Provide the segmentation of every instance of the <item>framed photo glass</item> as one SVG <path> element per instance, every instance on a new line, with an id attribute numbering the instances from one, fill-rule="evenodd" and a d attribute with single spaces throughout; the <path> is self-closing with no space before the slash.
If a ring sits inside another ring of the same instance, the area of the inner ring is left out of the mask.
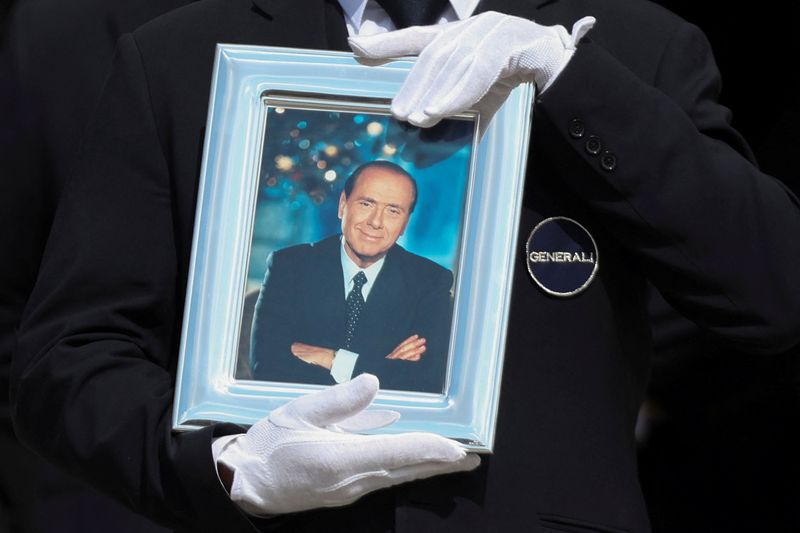
<path id="1" fill-rule="evenodd" d="M 377 432 L 430 431 L 458 440 L 473 451 L 491 452 L 499 398 L 508 304 L 529 135 L 533 87 L 521 85 L 486 126 L 477 112 L 465 112 L 424 130 L 393 119 L 388 108 L 414 61 L 401 59 L 377 65 L 362 64 L 349 53 L 218 44 L 211 94 L 183 327 L 173 423 L 175 430 L 190 430 L 219 420 L 250 425 L 290 399 L 367 372 L 377 375 L 382 386 L 374 405 L 400 412 L 400 421 Z"/>

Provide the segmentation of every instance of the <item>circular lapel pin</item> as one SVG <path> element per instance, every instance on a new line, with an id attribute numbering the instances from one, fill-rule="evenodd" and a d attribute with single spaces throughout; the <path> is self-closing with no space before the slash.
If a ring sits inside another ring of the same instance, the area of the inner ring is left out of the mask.
<path id="1" fill-rule="evenodd" d="M 598 251 L 593 237 L 581 224 L 567 217 L 550 217 L 537 224 L 531 232 L 526 245 L 526 259 L 528 271 L 537 285 L 547 293 L 555 296 L 566 297 L 578 294 L 587 288 L 593 279 L 598 269 Z"/>

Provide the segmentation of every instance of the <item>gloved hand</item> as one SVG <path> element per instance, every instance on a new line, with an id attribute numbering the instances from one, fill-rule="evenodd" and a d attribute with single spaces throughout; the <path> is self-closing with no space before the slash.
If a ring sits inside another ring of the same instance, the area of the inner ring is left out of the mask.
<path id="1" fill-rule="evenodd" d="M 298 398 L 279 408 L 251 427 L 246 434 L 229 443 L 218 459 L 235 471 L 230 496 L 243 510 L 256 515 L 296 512 L 321 507 L 341 506 L 351 503 L 369 492 L 401 483 L 440 474 L 473 469 L 481 462 L 476 454 L 468 454 L 455 442 L 429 433 L 410 433 L 390 435 L 360 435 L 351 433 L 385 426 L 397 420 L 400 414 L 390 411 L 365 411 L 379 390 L 376 376 L 363 374 L 350 381 L 325 390 Z"/>
<path id="2" fill-rule="evenodd" d="M 416 26 L 392 32 L 349 38 L 349 44 L 356 54 L 365 58 L 382 59 L 411 55 L 419 55 L 404 84 L 393 100 L 391 110 L 395 118 L 423 127 L 433 126 L 444 117 L 475 107 L 481 114 L 484 127 L 516 86 L 525 81 L 533 81 L 541 92 L 546 91 L 571 58 L 577 43 L 594 25 L 594 17 L 585 17 L 576 22 L 570 35 L 563 26 L 543 26 L 525 19 L 495 12 L 486 12 L 461 21 L 432 26 Z"/>

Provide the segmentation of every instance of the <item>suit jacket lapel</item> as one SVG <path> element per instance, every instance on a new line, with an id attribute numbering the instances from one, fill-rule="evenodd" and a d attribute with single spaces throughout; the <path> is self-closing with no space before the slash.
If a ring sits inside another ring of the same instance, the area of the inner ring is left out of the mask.
<path id="1" fill-rule="evenodd" d="M 339 238 L 333 237 L 324 240 L 316 245 L 320 247 L 318 254 L 314 254 L 319 258 L 313 268 L 316 274 L 312 292 L 309 296 L 311 303 L 318 306 L 317 310 L 313 315 L 318 322 L 317 327 L 325 328 L 330 336 L 343 342 L 346 323 L 344 288 L 342 284 L 343 275 L 340 257 Z"/>
<path id="2" fill-rule="evenodd" d="M 347 41 L 348 34 L 344 18 L 344 14 L 340 4 L 337 0 L 327 0 L 325 4 L 326 37 L 328 46 L 331 50 L 351 51 Z"/>
<path id="3" fill-rule="evenodd" d="M 303 2 L 298 2 L 290 0 L 251 0 L 255 6 L 268 21 L 284 30 L 289 30 L 303 36 L 304 40 L 309 43 L 304 47 L 315 49 L 327 49 L 349 51 L 347 43 L 347 32 L 343 14 L 340 6 L 336 0 L 307 0 Z"/>
<path id="4" fill-rule="evenodd" d="M 398 250 L 396 246 L 390 251 L 370 293 L 360 320 L 356 336 L 358 337 L 365 334 L 369 335 L 369 331 L 375 330 L 382 331 L 386 330 L 384 323 L 388 320 L 392 320 L 392 309 L 399 309 L 404 307 L 401 301 L 406 293 L 403 289 L 406 285 L 405 273 L 398 264 L 397 257 Z"/>

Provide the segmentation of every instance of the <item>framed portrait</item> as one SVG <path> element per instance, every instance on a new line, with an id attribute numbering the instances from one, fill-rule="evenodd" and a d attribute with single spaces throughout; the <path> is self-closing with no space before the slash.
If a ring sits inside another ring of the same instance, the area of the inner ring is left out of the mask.
<path id="1" fill-rule="evenodd" d="M 364 65 L 350 53 L 218 44 L 210 101 L 182 333 L 173 423 L 174 430 L 191 430 L 219 420 L 250 425 L 292 398 L 345 381 L 365 371 L 376 375 L 382 385 L 374 406 L 399 411 L 401 420 L 376 432 L 431 431 L 456 440 L 472 451 L 491 452 L 499 403 L 505 335 L 522 190 L 531 124 L 532 86 L 519 86 L 487 125 L 474 110 L 443 120 L 432 128 L 418 128 L 392 118 L 389 105 L 414 62 L 409 58 Z"/>

